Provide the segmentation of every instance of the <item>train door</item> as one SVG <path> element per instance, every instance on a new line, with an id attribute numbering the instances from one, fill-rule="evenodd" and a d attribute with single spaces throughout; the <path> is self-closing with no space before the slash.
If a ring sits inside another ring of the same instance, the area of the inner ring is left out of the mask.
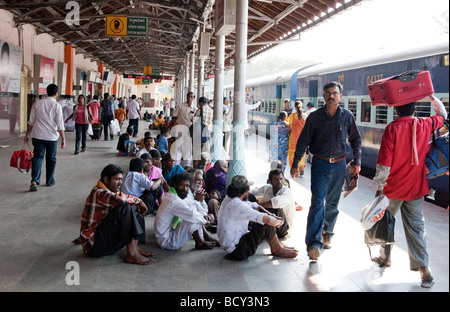
<path id="1" fill-rule="evenodd" d="M 315 107 L 317 108 L 321 107 L 319 106 L 318 97 L 318 80 L 309 80 L 309 89 L 308 94 L 311 102 L 314 103 Z M 306 105 L 306 103 L 303 104 Z"/>
<path id="2" fill-rule="evenodd" d="M 282 96 L 282 92 L 283 86 L 282 84 L 276 86 L 276 105 L 275 116 L 275 120 L 277 120 L 280 112 L 281 112 L 281 105 L 283 101 Z"/>

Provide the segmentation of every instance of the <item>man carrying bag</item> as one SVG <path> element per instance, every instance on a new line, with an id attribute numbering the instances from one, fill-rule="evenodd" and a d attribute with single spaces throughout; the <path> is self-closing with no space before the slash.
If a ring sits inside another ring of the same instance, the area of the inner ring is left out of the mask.
<path id="1" fill-rule="evenodd" d="M 377 196 L 383 193 L 389 198 L 389 205 L 386 210 L 394 216 L 401 210 L 403 225 L 408 246 L 411 270 L 420 272 L 422 282 L 421 287 L 429 288 L 435 283 L 428 266 L 429 258 L 426 250 L 425 231 L 423 211 L 423 205 L 424 197 L 430 192 L 426 175 L 425 161 L 429 139 L 433 131 L 441 127 L 447 115 L 444 105 L 435 96 L 430 96 L 436 115 L 426 118 L 415 118 L 413 115 L 415 111 L 415 102 L 395 107 L 399 118 L 389 124 L 384 131 L 380 148 L 374 180 L 378 185 Z M 386 259 L 385 246 L 381 245 L 380 258 L 376 259 L 378 263 L 389 263 Z"/>

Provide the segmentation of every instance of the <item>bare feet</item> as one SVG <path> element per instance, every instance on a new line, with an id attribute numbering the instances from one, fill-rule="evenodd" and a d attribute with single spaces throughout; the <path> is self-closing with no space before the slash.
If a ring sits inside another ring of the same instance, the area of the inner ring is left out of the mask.
<path id="1" fill-rule="evenodd" d="M 154 261 L 138 253 L 138 254 L 133 255 L 129 254 L 126 255 L 124 261 L 128 263 L 143 265 L 149 265 L 154 263 Z"/>
<path id="2" fill-rule="evenodd" d="M 137 250 L 139 253 L 141 255 L 145 257 L 148 257 L 155 256 L 155 254 L 151 252 L 144 251 L 143 249 L 139 248 L 137 248 Z"/>
<path id="3" fill-rule="evenodd" d="M 206 249 L 212 249 L 217 245 L 214 242 L 210 241 L 203 241 L 202 243 L 198 244 L 196 242 L 195 247 L 195 249 L 201 249 L 199 250 Z"/>
<path id="4" fill-rule="evenodd" d="M 289 247 L 283 247 L 276 250 L 275 249 L 271 249 L 271 253 L 275 256 L 287 258 L 293 258 L 297 257 L 298 253 L 298 252 L 295 248 Z"/>

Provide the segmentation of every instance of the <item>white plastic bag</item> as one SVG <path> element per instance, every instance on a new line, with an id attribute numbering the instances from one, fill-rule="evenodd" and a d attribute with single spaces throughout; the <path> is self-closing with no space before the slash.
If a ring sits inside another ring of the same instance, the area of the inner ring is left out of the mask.
<path id="1" fill-rule="evenodd" d="M 120 130 L 119 121 L 117 119 L 113 119 L 115 120 L 112 120 L 110 124 L 111 126 L 111 130 L 114 135 L 120 132 Z"/>
<path id="2" fill-rule="evenodd" d="M 93 125 L 89 124 L 88 129 L 87 131 L 88 135 L 93 136 L 93 131 L 92 126 Z"/>
<path id="3" fill-rule="evenodd" d="M 362 208 L 362 216 L 361 221 L 363 229 L 367 230 L 373 227 L 374 224 L 382 218 L 389 204 L 389 199 L 383 194 L 377 197 L 376 197 L 374 201 Z"/>

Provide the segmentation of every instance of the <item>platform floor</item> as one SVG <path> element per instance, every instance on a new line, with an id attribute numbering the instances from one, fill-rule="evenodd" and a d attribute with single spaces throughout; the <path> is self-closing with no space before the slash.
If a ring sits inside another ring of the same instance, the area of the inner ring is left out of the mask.
<path id="1" fill-rule="evenodd" d="M 154 216 L 146 216 L 147 243 L 142 248 L 156 253 L 155 264 L 147 266 L 132 265 L 123 262 L 125 249 L 112 256 L 100 258 L 91 258 L 84 255 L 80 246 L 70 243 L 79 233 L 81 215 L 86 197 L 99 178 L 101 170 L 109 163 L 117 164 L 127 171 L 130 157 L 115 157 L 117 141 L 92 141 L 88 139 L 87 152 L 74 156 L 74 133 L 68 132 L 66 149 L 58 150 L 55 187 L 39 186 L 37 192 L 29 192 L 30 174 L 22 174 L 9 166 L 9 160 L 14 150 L 21 149 L 23 138 L 0 142 L 0 256 L 0 291 L 11 292 L 69 292 L 76 291 L 99 292 L 109 291 L 132 292 L 138 291 L 153 292 L 372 292 L 449 292 L 449 218 L 447 210 L 426 202 L 424 206 L 430 266 L 436 281 L 432 289 L 421 289 L 419 273 L 410 271 L 404 235 L 399 215 L 397 220 L 396 241 L 390 268 L 381 269 L 370 261 L 367 247 L 363 241 L 363 230 L 359 222 L 361 208 L 372 200 L 375 192 L 375 184 L 370 180 L 362 177 L 357 191 L 340 201 L 340 213 L 335 230 L 336 234 L 333 240 L 333 248 L 324 252 L 318 262 L 310 262 L 307 256 L 304 241 L 307 215 L 310 198 L 309 184 L 310 173 L 307 167 L 305 177 L 290 181 L 297 201 L 304 207 L 303 211 L 296 212 L 296 225 L 284 244 L 295 247 L 300 251 L 297 259 L 284 259 L 271 256 L 267 242 L 262 244 L 255 255 L 243 262 L 235 262 L 224 259 L 225 252 L 220 248 L 204 251 L 194 250 L 194 242 L 190 241 L 178 251 L 162 251 L 155 242 L 153 227 Z M 269 171 L 267 141 L 252 135 L 247 138 L 245 154 L 248 178 L 258 186 L 263 184 Z M 78 263 L 80 271 L 79 285 L 67 285 L 66 280 L 74 271 L 70 264 L 71 260 Z M 140 120 L 140 137 L 149 124 Z"/>

